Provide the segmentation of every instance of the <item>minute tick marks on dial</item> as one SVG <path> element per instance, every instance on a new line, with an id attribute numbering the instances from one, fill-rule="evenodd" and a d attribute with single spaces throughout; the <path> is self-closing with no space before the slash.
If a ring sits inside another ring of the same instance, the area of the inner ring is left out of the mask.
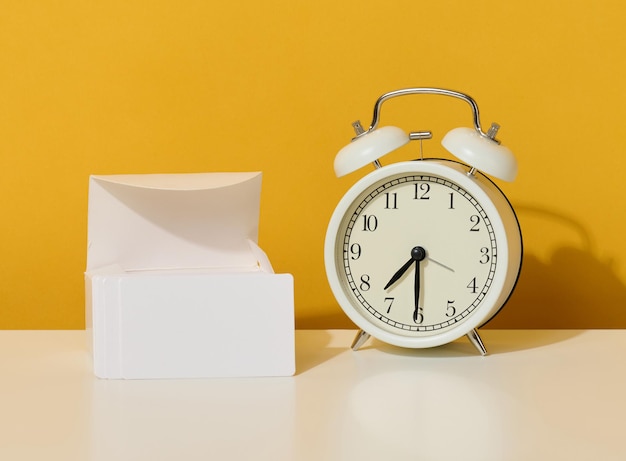
<path id="1" fill-rule="evenodd" d="M 456 183 L 434 175 L 420 174 L 406 174 L 389 177 L 383 182 L 375 183 L 354 200 L 339 229 L 342 236 L 340 257 L 345 290 L 353 297 L 351 302 L 360 315 L 366 315 L 372 323 L 391 333 L 414 337 L 438 335 L 442 331 L 449 330 L 468 319 L 479 306 L 490 290 L 496 265 L 496 243 L 489 215 L 475 198 Z M 410 253 L 404 263 L 396 261 L 397 255 Z"/>

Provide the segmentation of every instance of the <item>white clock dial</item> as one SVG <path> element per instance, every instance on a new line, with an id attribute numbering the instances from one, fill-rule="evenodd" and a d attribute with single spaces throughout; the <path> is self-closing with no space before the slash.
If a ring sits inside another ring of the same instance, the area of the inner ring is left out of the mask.
<path id="1" fill-rule="evenodd" d="M 519 236 L 519 227 L 508 202 L 495 186 L 483 176 L 472 177 L 457 162 L 435 161 L 405 162 L 376 170 L 354 186 L 340 203 L 330 223 L 326 249 L 327 269 L 335 295 L 348 315 L 362 329 L 388 342 L 406 346 L 423 347 L 449 342 L 487 321 L 505 302 L 516 281 L 521 259 L 511 261 L 509 254 L 521 253 L 521 237 L 510 239 L 505 228 L 512 226 Z"/>
<path id="2" fill-rule="evenodd" d="M 344 247 L 341 253 L 344 279 L 362 310 L 379 321 L 382 327 L 400 334 L 432 334 L 464 320 L 480 303 L 491 286 L 497 262 L 497 244 L 489 217 L 473 196 L 459 186 L 441 177 L 419 174 L 401 174 L 386 179 L 381 183 L 373 185 L 356 200 L 342 224 L 340 233 L 344 238 Z M 406 268 L 400 277 L 385 289 L 391 278 L 402 268 Z"/>

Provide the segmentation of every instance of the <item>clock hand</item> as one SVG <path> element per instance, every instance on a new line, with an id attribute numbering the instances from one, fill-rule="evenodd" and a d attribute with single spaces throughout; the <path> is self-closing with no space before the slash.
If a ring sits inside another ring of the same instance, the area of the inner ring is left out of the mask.
<path id="1" fill-rule="evenodd" d="M 421 320 L 419 320 L 420 315 L 419 308 L 419 301 L 421 286 L 421 279 L 420 262 L 426 258 L 426 252 L 423 247 L 417 246 L 412 249 L 411 254 L 412 257 L 415 261 L 414 291 L 414 307 L 413 319 L 415 323 L 421 323 Z"/>
<path id="2" fill-rule="evenodd" d="M 414 290 L 414 307 L 415 305 L 413 316 L 413 320 L 416 324 L 421 322 L 418 322 L 419 312 L 419 306 L 420 284 L 420 260 L 415 259 L 415 267 Z"/>
<path id="3" fill-rule="evenodd" d="M 385 286 L 384 289 L 388 288 L 396 282 L 409 268 L 415 259 L 411 258 L 396 272 Z"/>
<path id="4" fill-rule="evenodd" d="M 452 272 L 456 272 L 452 268 L 428 256 L 426 259 Z"/>
<path id="5" fill-rule="evenodd" d="M 423 260 L 426 256 L 426 252 L 424 248 L 419 246 L 415 246 L 411 251 L 411 258 L 395 273 L 386 285 L 384 289 L 388 288 L 401 278 L 404 273 L 408 270 L 414 261 L 419 261 Z"/>

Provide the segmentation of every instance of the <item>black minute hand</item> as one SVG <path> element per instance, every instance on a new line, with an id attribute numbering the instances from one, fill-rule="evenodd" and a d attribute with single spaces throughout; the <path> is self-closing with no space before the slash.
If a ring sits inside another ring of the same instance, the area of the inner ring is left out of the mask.
<path id="1" fill-rule="evenodd" d="M 414 288 L 414 304 L 415 308 L 414 309 L 413 319 L 417 324 L 422 322 L 418 321 L 420 315 L 419 308 L 419 301 L 421 284 L 420 277 L 420 260 L 415 258 L 415 265 Z"/>

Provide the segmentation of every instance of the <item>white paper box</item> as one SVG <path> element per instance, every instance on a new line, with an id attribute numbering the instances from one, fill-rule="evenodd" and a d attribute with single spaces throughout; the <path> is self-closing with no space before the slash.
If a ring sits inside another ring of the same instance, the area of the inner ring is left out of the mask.
<path id="1" fill-rule="evenodd" d="M 91 176 L 89 189 L 87 270 L 85 274 L 87 327 L 91 334 L 95 375 L 104 378 L 186 378 L 264 376 L 290 376 L 295 372 L 293 282 L 291 274 L 274 274 L 268 258 L 257 245 L 261 173 L 202 173 L 204 174 Z"/>

